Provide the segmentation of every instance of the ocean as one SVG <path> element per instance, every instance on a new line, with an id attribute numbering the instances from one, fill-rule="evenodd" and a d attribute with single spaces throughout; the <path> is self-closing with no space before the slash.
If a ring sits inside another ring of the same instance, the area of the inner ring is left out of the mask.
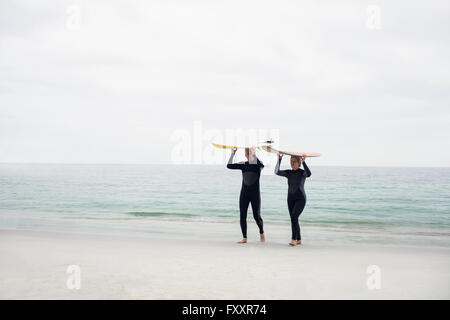
<path id="1" fill-rule="evenodd" d="M 0 164 L 0 229 L 48 230 L 66 232 L 133 233 L 164 233 L 166 226 L 182 224 L 184 236 L 195 232 L 205 223 L 226 223 L 235 225 L 236 235 L 240 235 L 238 202 L 241 183 L 241 172 L 236 170 L 228 170 L 225 166 L 207 165 L 120 165 L 56 164 Z M 338 167 L 309 165 L 313 175 L 305 181 L 307 204 L 299 219 L 302 230 L 317 230 L 321 240 L 339 240 L 351 243 L 370 243 L 442 246 L 450 247 L 450 168 L 374 167 Z M 267 234 L 272 226 L 286 230 L 286 235 L 290 235 L 290 224 L 286 201 L 287 183 L 285 178 L 266 172 L 260 179 L 262 204 L 261 211 Z M 253 225 L 253 217 L 249 206 L 248 225 Z"/>

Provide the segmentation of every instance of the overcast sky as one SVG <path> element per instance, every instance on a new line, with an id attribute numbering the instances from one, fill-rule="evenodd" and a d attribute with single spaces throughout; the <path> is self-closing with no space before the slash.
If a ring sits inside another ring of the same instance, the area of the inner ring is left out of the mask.
<path id="1" fill-rule="evenodd" d="M 252 1 L 246 0 L 150 1 L 17 1 L 1 0 L 0 5 L 0 162 L 135 163 L 171 163 L 174 150 L 179 142 L 177 133 L 185 132 L 202 153 L 209 147 L 213 130 L 227 144 L 225 131 L 239 134 L 239 129 L 255 129 L 270 133 L 275 131 L 279 148 L 297 151 L 322 152 L 322 157 L 310 161 L 317 165 L 450 166 L 450 66 L 449 59 L 450 1 L 317 1 Z M 201 127 L 200 135 L 193 132 L 199 123 Z"/>

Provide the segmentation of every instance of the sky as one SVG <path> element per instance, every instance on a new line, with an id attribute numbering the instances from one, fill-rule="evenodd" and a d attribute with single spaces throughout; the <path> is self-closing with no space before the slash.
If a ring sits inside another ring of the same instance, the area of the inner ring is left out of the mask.
<path id="1" fill-rule="evenodd" d="M 450 49 L 448 31 L 450 27 L 450 2 L 446 0 L 414 1 L 287 1 L 213 0 L 191 1 L 116 1 L 19 1 L 1 0 L 0 5 L 0 163 L 219 163 L 225 161 L 229 152 L 211 147 L 211 142 L 245 145 L 249 134 L 256 143 L 272 137 L 279 149 L 303 152 L 320 152 L 322 156 L 309 161 L 316 165 L 361 166 L 450 166 Z"/>

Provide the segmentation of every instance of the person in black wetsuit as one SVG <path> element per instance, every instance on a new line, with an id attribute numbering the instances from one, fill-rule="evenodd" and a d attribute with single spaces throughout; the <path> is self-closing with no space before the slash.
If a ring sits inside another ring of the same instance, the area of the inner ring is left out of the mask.
<path id="1" fill-rule="evenodd" d="M 305 162 L 304 157 L 291 156 L 290 161 L 292 170 L 280 170 L 281 159 L 283 155 L 279 153 L 279 158 L 275 170 L 275 175 L 283 176 L 288 179 L 288 191 L 287 202 L 291 221 L 292 233 L 292 239 L 289 245 L 293 246 L 301 244 L 301 239 L 300 228 L 298 220 L 306 204 L 306 196 L 304 188 L 305 179 L 311 176 L 311 172 Z M 300 169 L 300 163 L 303 163 L 304 170 Z"/>
<path id="2" fill-rule="evenodd" d="M 263 221 L 260 212 L 261 203 L 259 179 L 261 171 L 264 166 L 262 162 L 254 155 L 254 149 L 245 148 L 245 155 L 248 161 L 233 164 L 233 159 L 237 149 L 233 148 L 227 167 L 229 169 L 238 169 L 242 171 L 243 178 L 239 201 L 240 215 L 240 223 L 243 239 L 237 243 L 247 243 L 247 222 L 246 220 L 249 203 L 251 203 L 254 218 L 258 226 L 260 234 L 260 241 L 263 242 L 265 241 L 263 226 Z"/>

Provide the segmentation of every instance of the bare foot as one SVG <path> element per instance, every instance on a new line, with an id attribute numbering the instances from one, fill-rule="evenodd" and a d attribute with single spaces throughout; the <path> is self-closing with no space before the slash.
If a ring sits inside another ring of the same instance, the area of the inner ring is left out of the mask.
<path id="1" fill-rule="evenodd" d="M 243 238 L 243 239 L 237 242 L 238 244 L 247 243 L 247 238 Z"/>
<path id="2" fill-rule="evenodd" d="M 265 235 L 264 234 L 260 234 L 260 242 L 265 242 Z"/>
<path id="3" fill-rule="evenodd" d="M 296 244 L 299 245 L 303 244 L 302 243 L 302 241 L 301 240 L 297 240 Z"/>
<path id="4" fill-rule="evenodd" d="M 295 240 L 290 240 L 292 241 L 288 244 L 291 246 L 293 246 L 297 245 L 297 241 Z"/>

